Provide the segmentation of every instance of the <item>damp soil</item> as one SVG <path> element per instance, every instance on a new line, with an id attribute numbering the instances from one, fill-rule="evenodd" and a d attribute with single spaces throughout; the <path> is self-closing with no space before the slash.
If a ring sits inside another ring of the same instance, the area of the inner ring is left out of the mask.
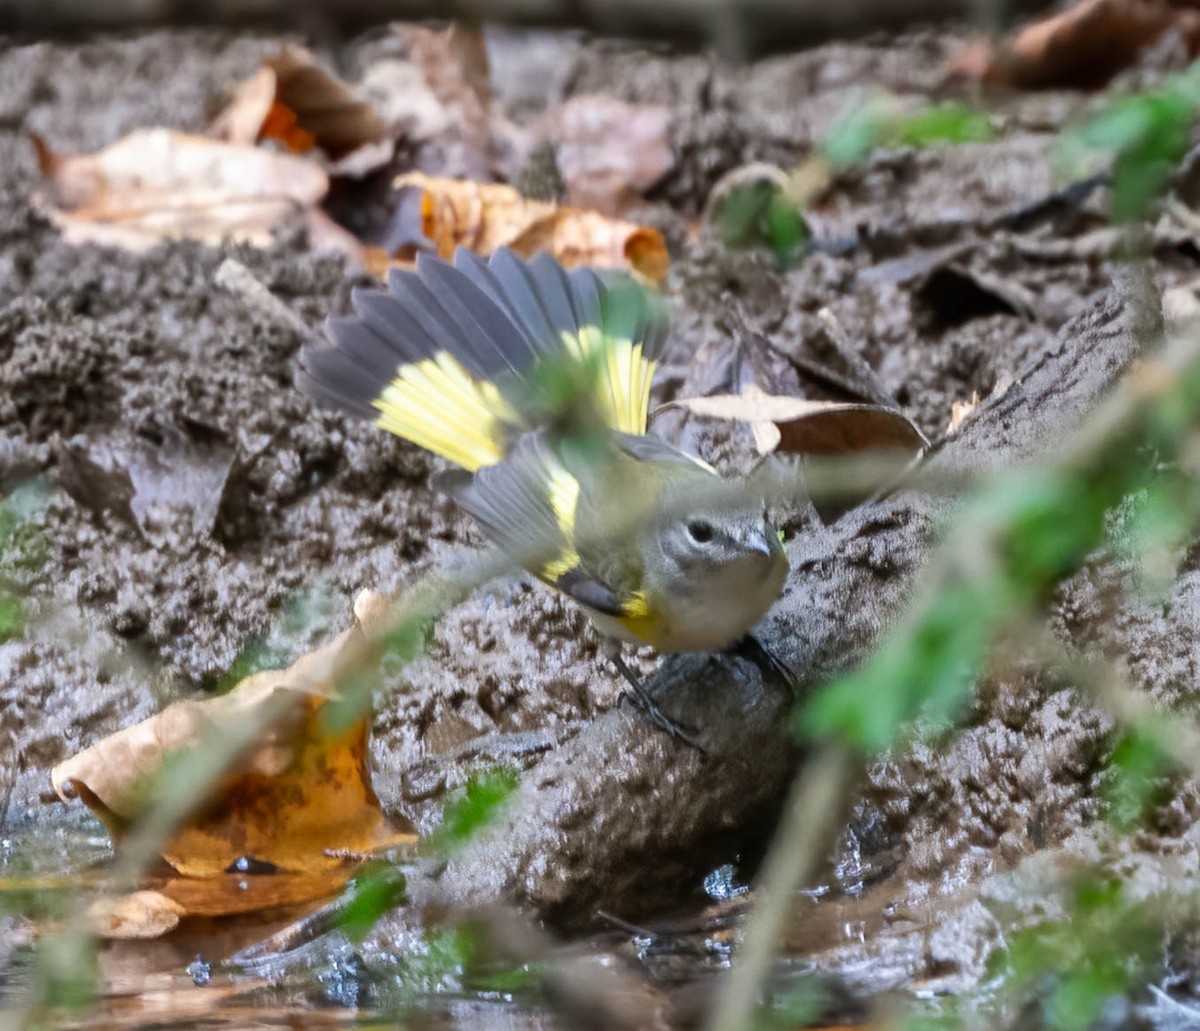
<path id="1" fill-rule="evenodd" d="M 314 332 L 366 277 L 311 251 L 300 227 L 263 249 L 167 243 L 142 256 L 65 243 L 31 206 L 39 178 L 27 133 L 38 132 L 59 152 L 89 152 L 140 126 L 199 129 L 212 100 L 281 41 L 181 31 L 75 44 L 0 45 L 0 483 L 39 491 L 31 528 L 43 551 L 19 573 L 29 602 L 25 637 L 0 645 L 0 787 L 8 860 L 37 841 L 68 868 L 94 856 L 99 827 L 77 811 L 41 804 L 53 764 L 176 699 L 217 691 L 247 654 L 285 663 L 348 625 L 357 591 L 395 592 L 481 537 L 428 483 L 437 463 L 412 447 L 310 403 L 292 385 L 292 364 L 304 340 L 213 285 L 221 260 L 237 257 Z M 752 160 L 789 165 L 805 157 L 864 85 L 890 90 L 903 103 L 941 95 L 941 66 L 963 37 L 950 30 L 835 45 L 731 69 L 706 58 L 566 35 L 491 35 L 495 98 L 508 118 L 527 124 L 565 96 L 600 91 L 671 107 L 675 167 L 633 214 L 663 228 L 673 244 L 671 357 L 658 389 L 661 399 L 726 388 L 735 346 L 747 347 L 782 386 L 823 396 L 810 371 L 837 351 L 826 309 L 875 390 L 896 400 L 933 440 L 943 435 L 953 403 L 1001 392 L 1057 347 L 1070 320 L 1111 301 L 1110 276 L 1095 246 L 1104 191 L 1077 206 L 1037 213 L 1056 187 L 1049 162 L 1058 129 L 1086 100 L 1065 94 L 996 101 L 999 141 L 881 155 L 841 177 L 811 214 L 818 249 L 790 272 L 762 253 L 730 253 L 692 229 L 715 182 Z M 445 798 L 473 769 L 501 762 L 526 772 L 509 843 L 485 842 L 439 877 L 450 898 L 516 904 L 557 926 L 590 956 L 618 956 L 661 1014 L 700 1014 L 709 976 L 728 962 L 729 931 L 798 755 L 786 740 L 786 699 L 752 659 L 682 661 L 657 680 L 661 698 L 678 685 L 690 719 L 713 727 L 712 762 L 665 739 L 618 701 L 622 688 L 580 612 L 521 578 L 492 583 L 439 622 L 428 649 L 378 700 L 372 748 L 375 785 L 385 808 L 430 830 Z M 969 987 L 1003 931 L 992 903 L 1031 856 L 1096 849 L 1101 770 L 1112 730 L 1102 716 L 1040 671 L 1015 665 L 981 683 L 961 735 L 894 754 L 872 769 L 820 889 L 798 906 L 787 935 L 789 955 L 846 985 L 847 1005 L 896 986 Z M 823 529 L 809 508 L 786 513 L 793 564 L 804 575 L 772 631 L 818 675 L 841 668 L 894 618 L 933 533 L 936 513 L 910 503 L 862 507 Z M 1138 684 L 1160 701 L 1191 702 L 1200 662 L 1200 571 L 1191 552 L 1174 562 L 1171 585 L 1155 600 L 1129 600 L 1134 571 L 1102 556 L 1058 590 L 1055 631 L 1077 646 L 1125 657 Z M 1182 786 L 1132 848 L 1153 880 L 1164 856 L 1195 853 L 1200 798 Z M 347 1004 L 414 930 L 402 921 L 368 943 L 348 974 L 339 953 L 326 955 L 324 999 Z M 658 429 L 729 469 L 747 463 L 748 435 L 665 416 Z M 1196 275 L 1196 249 L 1165 236 L 1155 252 L 1159 290 Z M 804 610 L 848 613 L 844 654 L 828 655 L 805 629 Z M 323 51 L 351 74 L 395 44 L 379 33 Z M 453 1027 L 499 1015 L 484 997 L 448 1000 L 438 1017 Z M 458 174 L 459 149 L 430 145 L 415 153 L 423 172 Z M 134 967 L 183 977 L 183 950 Z M 659 931 L 606 931 L 600 910 Z M 983 445 L 958 457 L 977 468 L 997 460 Z M 846 581 L 839 562 L 871 577 Z M 24 933 L 8 920 L 0 938 Z"/>

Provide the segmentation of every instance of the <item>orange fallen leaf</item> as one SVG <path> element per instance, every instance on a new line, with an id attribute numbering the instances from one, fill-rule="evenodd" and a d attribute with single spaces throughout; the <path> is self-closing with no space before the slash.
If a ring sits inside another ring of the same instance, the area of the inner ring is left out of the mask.
<path id="1" fill-rule="evenodd" d="M 526 258 L 544 249 L 568 267 L 583 265 L 630 269 L 656 284 L 662 281 L 669 270 L 669 257 L 663 237 L 657 230 L 602 216 L 596 212 L 528 199 L 510 186 L 431 177 L 412 172 L 398 177 L 393 186 L 402 192 L 417 191 L 421 201 L 410 209 L 420 225 L 402 227 L 407 240 L 427 239 L 443 257 L 450 258 L 458 245 L 485 256 L 504 245 Z M 392 255 L 403 260 L 412 258 L 415 252 L 402 250 Z"/>
<path id="2" fill-rule="evenodd" d="M 1159 0 L 1083 0 L 1023 27 L 1011 38 L 995 46 L 979 40 L 967 45 L 951 62 L 948 72 L 953 76 L 976 79 L 992 86 L 1032 89 L 1060 87 L 1097 88 L 1107 83 L 1116 73 L 1134 64 L 1143 50 L 1157 41 L 1167 29 L 1176 29 L 1184 39 L 1192 57 L 1200 50 L 1200 13 L 1186 0 L 1164 3 Z"/>
<path id="3" fill-rule="evenodd" d="M 308 685 L 314 670 L 321 669 L 361 631 L 352 628 L 323 648 L 303 657 L 287 670 L 262 672 L 247 678 L 225 696 L 177 702 L 154 717 L 112 735 L 55 767 L 50 776 L 59 798 L 81 797 L 106 825 L 118 842 L 155 796 L 163 763 L 243 720 L 254 720 L 264 707 L 284 706 L 286 718 L 272 721 L 238 763 L 211 786 L 202 806 L 163 845 L 159 853 L 178 873 L 196 877 L 219 876 L 235 861 L 246 857 L 291 872 L 322 871 L 340 864 L 327 850 L 370 852 L 387 845 L 413 841 L 416 836 L 396 830 L 385 818 L 370 782 L 367 763 L 369 716 L 362 716 L 344 731 L 326 728 L 325 708 L 337 695 L 337 684 Z"/>
<path id="4" fill-rule="evenodd" d="M 832 455 L 863 451 L 900 449 L 919 452 L 929 443 L 913 421 L 898 411 L 873 404 L 807 400 L 801 398 L 770 395 L 751 383 L 741 393 L 680 399 L 664 405 L 663 409 L 680 408 L 699 416 L 748 423 L 760 455 L 779 451 L 793 454 Z"/>
<path id="5" fill-rule="evenodd" d="M 342 861 L 338 866 L 328 870 L 310 873 L 226 874 L 213 878 L 174 877 L 152 886 L 155 891 L 182 909 L 184 916 L 229 916 L 272 909 L 293 907 L 329 898 L 337 894 L 353 874 L 357 865 Z"/>
<path id="6" fill-rule="evenodd" d="M 361 98 L 350 85 L 322 66 L 311 52 L 302 47 L 289 45 L 267 60 L 255 74 L 237 86 L 229 103 L 219 112 L 209 127 L 209 135 L 232 143 L 251 145 L 263 139 L 277 139 L 291 152 L 306 153 L 318 147 L 333 160 L 339 160 L 364 147 L 386 141 L 387 128 L 372 104 Z"/>
<path id="7" fill-rule="evenodd" d="M 32 137 L 47 189 L 33 198 L 36 206 L 74 243 L 90 242 L 142 251 L 166 239 L 190 239 L 217 244 L 228 238 L 261 246 L 270 243 L 273 230 L 288 217 L 309 211 L 327 194 L 327 174 L 314 163 L 303 158 L 166 130 L 138 130 L 93 155 L 57 155 L 37 136 Z"/>

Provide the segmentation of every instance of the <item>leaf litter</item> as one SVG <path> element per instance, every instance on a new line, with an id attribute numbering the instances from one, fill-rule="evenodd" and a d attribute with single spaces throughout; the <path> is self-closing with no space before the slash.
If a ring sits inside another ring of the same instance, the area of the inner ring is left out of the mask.
<path id="1" fill-rule="evenodd" d="M 224 916 L 327 898 L 343 886 L 354 866 L 346 862 L 347 853 L 363 856 L 417 841 L 410 829 L 397 827 L 384 815 L 371 783 L 368 761 L 369 712 L 338 728 L 330 707 L 342 697 L 339 683 L 313 677 L 355 644 L 362 631 L 360 623 L 284 670 L 262 671 L 245 678 L 226 694 L 202 700 L 181 700 L 146 720 L 110 735 L 51 770 L 53 790 L 61 801 L 81 799 L 109 829 L 120 852 L 122 840 L 158 797 L 168 763 L 241 722 L 259 720 L 267 706 L 282 704 L 283 719 L 270 718 L 252 746 L 206 790 L 195 809 L 158 849 L 172 873 L 150 878 L 133 894 L 98 898 L 88 915 L 93 928 L 110 937 L 151 937 L 169 931 L 187 916 Z M 358 617 L 369 620 L 383 603 L 366 591 L 355 605 Z M 271 876 L 253 874 L 265 868 Z"/>
<path id="2" fill-rule="evenodd" d="M 631 106 L 603 96 L 583 97 L 553 113 L 542 129 L 557 138 L 572 198 L 586 203 L 566 206 L 524 198 L 510 186 L 490 181 L 497 173 L 497 139 L 520 150 L 530 138 L 493 109 L 486 46 L 478 30 L 454 26 L 443 31 L 405 25 L 393 31 L 409 48 L 410 62 L 384 61 L 365 90 L 341 80 L 304 47 L 286 46 L 235 87 L 202 136 L 161 128 L 138 129 L 94 154 L 60 154 L 38 135 L 31 136 L 45 185 L 34 204 L 71 241 L 143 251 L 165 240 L 191 239 L 217 246 L 227 240 L 265 247 L 290 222 L 304 225 L 312 248 L 337 253 L 378 274 L 426 247 L 448 256 L 459 242 L 484 254 L 504 244 L 527 256 L 544 248 L 566 263 L 630 268 L 654 283 L 664 278 L 669 258 L 660 232 L 612 217 L 628 198 L 656 183 L 672 165 L 665 108 Z M 462 138 L 471 179 L 436 178 L 409 169 L 394 184 L 395 212 L 382 247 L 338 224 L 328 209 L 331 182 L 354 184 L 386 169 L 406 131 L 419 137 L 456 131 Z M 422 191 L 415 224 L 405 195 L 414 188 Z M 625 121 L 622 146 L 606 148 L 606 139 Z M 413 107 L 414 70 L 424 83 Z"/>

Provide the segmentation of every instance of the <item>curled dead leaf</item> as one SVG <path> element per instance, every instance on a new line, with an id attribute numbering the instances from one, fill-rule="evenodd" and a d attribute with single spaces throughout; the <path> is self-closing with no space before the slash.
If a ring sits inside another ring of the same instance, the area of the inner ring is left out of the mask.
<path id="1" fill-rule="evenodd" d="M 979 80 L 991 86 L 1031 89 L 1062 87 L 1097 88 L 1106 84 L 1113 75 L 1135 63 L 1140 53 L 1172 28 L 1181 35 L 1193 56 L 1200 51 L 1200 14 L 1188 0 L 1082 0 L 1023 27 L 1011 38 L 994 47 L 980 40 L 969 44 L 950 62 L 949 75 Z"/>
<path id="2" fill-rule="evenodd" d="M 311 161 L 298 157 L 161 129 L 138 130 L 93 155 L 57 155 L 37 136 L 33 140 L 47 189 L 33 198 L 36 206 L 74 243 L 90 242 L 141 251 L 168 239 L 190 239 L 218 245 L 227 238 L 258 245 L 270 244 L 273 230 L 288 217 L 309 211 L 325 196 L 329 183 L 325 172 Z"/>
<path id="3" fill-rule="evenodd" d="M 374 107 L 334 73 L 322 66 L 311 52 L 302 47 L 290 45 L 266 60 L 256 73 L 236 87 L 228 104 L 216 116 L 209 127 L 209 135 L 234 144 L 252 145 L 264 139 L 276 139 L 293 153 L 306 153 L 318 147 L 333 160 L 341 160 L 361 148 L 386 141 L 387 128 Z M 372 151 L 384 164 L 390 155 L 390 145 L 385 151 Z"/>
<path id="4" fill-rule="evenodd" d="M 412 172 L 398 177 L 394 186 L 403 193 L 416 193 L 420 203 L 400 206 L 419 225 L 398 227 L 398 234 L 405 240 L 426 239 L 441 256 L 451 258 L 456 247 L 463 246 L 485 256 L 504 245 L 525 258 L 546 250 L 568 267 L 583 265 L 630 269 L 655 284 L 663 281 L 669 269 L 669 257 L 664 239 L 658 230 L 604 217 L 600 213 L 528 199 L 510 186 L 438 178 Z M 415 250 L 402 250 L 394 255 L 401 259 L 414 257 Z"/>
<path id="5" fill-rule="evenodd" d="M 384 816 L 370 782 L 367 763 L 369 717 L 361 717 L 346 729 L 330 730 L 325 719 L 326 706 L 337 697 L 337 685 L 326 681 L 312 688 L 308 681 L 361 631 L 352 628 L 323 648 L 301 658 L 287 670 L 261 672 L 242 681 L 230 694 L 198 701 L 179 701 L 154 717 L 112 735 L 55 767 L 50 776 L 60 799 L 82 798 L 118 839 L 156 796 L 164 763 L 239 722 L 258 719 L 264 707 L 282 706 L 287 718 L 272 721 L 235 766 L 212 785 L 204 803 L 161 847 L 161 856 L 179 873 L 197 877 L 217 876 L 244 857 L 293 872 L 323 871 L 339 863 L 328 850 L 372 851 L 387 845 L 416 840 L 412 834 L 397 831 Z"/>
<path id="6" fill-rule="evenodd" d="M 760 455 L 778 451 L 791 454 L 832 455 L 875 450 L 921 451 L 929 444 L 917 426 L 900 411 L 873 404 L 807 400 L 801 398 L 770 395 L 754 385 L 748 385 L 740 393 L 681 399 L 665 404 L 662 409 L 680 408 L 698 416 L 746 423 L 750 426 Z"/>

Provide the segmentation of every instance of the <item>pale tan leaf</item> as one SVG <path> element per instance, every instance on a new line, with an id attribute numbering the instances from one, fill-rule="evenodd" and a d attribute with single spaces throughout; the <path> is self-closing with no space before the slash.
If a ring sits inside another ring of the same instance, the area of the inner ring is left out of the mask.
<path id="1" fill-rule="evenodd" d="M 159 937 L 175 928 L 186 913 L 183 905 L 154 890 L 140 890 L 121 896 L 107 896 L 96 899 L 88 907 L 86 918 L 89 928 L 100 937 L 111 939 L 149 939 Z"/>
<path id="2" fill-rule="evenodd" d="M 192 239 L 217 245 L 226 238 L 262 245 L 270 243 L 273 229 L 290 216 L 308 211 L 323 198 L 329 186 L 325 171 L 307 159 L 160 129 L 138 130 L 94 155 L 69 156 L 56 155 L 38 138 L 35 142 L 47 189 L 34 199 L 37 206 L 73 242 L 92 242 L 141 251 L 167 239 Z"/>
<path id="3" fill-rule="evenodd" d="M 797 454 L 827 455 L 878 449 L 901 449 L 919 451 L 929 443 L 914 423 L 899 411 L 872 404 L 809 400 L 801 398 L 770 395 L 752 384 L 739 394 L 687 398 L 674 401 L 663 408 L 680 408 L 699 416 L 747 423 L 752 427 L 760 454 L 775 451 Z M 775 427 L 775 435 L 767 430 L 767 426 Z"/>
<path id="4" fill-rule="evenodd" d="M 966 401 L 953 401 L 951 405 L 951 416 L 946 429 L 946 435 L 953 435 L 957 433 L 965 421 L 974 411 L 978 405 L 980 400 L 978 392 L 973 392 L 971 398 Z"/>

